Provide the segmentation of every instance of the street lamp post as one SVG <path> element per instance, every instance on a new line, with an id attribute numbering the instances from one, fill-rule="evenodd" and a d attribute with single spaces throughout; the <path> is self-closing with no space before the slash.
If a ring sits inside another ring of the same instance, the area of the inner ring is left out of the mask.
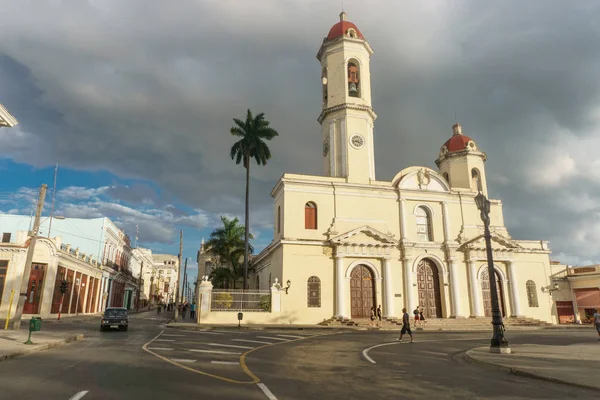
<path id="1" fill-rule="evenodd" d="M 490 286 L 490 292 L 492 307 L 492 314 L 493 336 L 491 340 L 490 351 L 494 353 L 508 354 L 512 353 L 508 342 L 504 335 L 504 326 L 498 300 L 498 293 L 495 276 L 493 256 L 491 244 L 491 234 L 489 229 L 490 217 L 489 219 L 490 207 L 490 201 L 480 192 L 475 198 L 476 205 L 480 212 L 480 216 L 484 224 L 484 238 L 485 238 L 489 280 Z"/>

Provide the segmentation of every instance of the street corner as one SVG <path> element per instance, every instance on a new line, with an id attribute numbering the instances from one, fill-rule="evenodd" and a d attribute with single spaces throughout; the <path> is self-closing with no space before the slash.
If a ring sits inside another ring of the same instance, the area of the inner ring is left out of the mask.
<path id="1" fill-rule="evenodd" d="M 10 333 L 4 333 L 0 334 L 0 339 L 4 339 L 0 344 L 0 361 L 7 360 L 42 351 L 58 347 L 64 346 L 70 343 L 85 340 L 85 336 L 83 333 L 71 334 L 61 337 L 51 336 L 51 337 L 39 335 L 32 337 L 32 344 L 24 344 L 28 336 L 20 332 L 12 332 Z"/>

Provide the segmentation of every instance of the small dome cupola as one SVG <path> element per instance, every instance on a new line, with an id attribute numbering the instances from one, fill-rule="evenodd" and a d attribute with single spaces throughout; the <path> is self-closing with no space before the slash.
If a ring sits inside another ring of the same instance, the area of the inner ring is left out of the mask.
<path id="1" fill-rule="evenodd" d="M 330 30 L 326 38 L 326 41 L 331 41 L 342 37 L 365 40 L 364 36 L 362 34 L 355 24 L 347 20 L 347 14 L 343 11 L 340 15 L 340 21 L 333 26 Z"/>
<path id="2" fill-rule="evenodd" d="M 462 126 L 458 123 L 453 125 L 453 133 L 452 137 L 445 142 L 440 151 L 440 155 L 442 154 L 456 152 L 466 150 L 468 151 L 473 150 L 477 151 L 478 149 L 476 144 L 470 137 L 463 134 L 462 130 Z"/>
<path id="3" fill-rule="evenodd" d="M 467 136 L 463 132 L 462 127 L 459 123 L 455 123 L 452 128 L 453 132 L 452 136 L 444 143 L 439 152 L 438 158 L 435 162 L 444 178 L 448 181 L 452 189 L 461 189 L 476 192 L 482 190 L 487 196 L 487 190 L 484 166 L 487 157 L 485 153 L 480 150 L 474 140 Z"/>

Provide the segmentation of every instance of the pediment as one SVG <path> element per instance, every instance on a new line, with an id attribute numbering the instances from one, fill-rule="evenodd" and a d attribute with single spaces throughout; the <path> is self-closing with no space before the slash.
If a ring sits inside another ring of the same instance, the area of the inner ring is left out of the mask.
<path id="1" fill-rule="evenodd" d="M 330 239 L 330 242 L 335 245 L 365 245 L 389 247 L 396 246 L 399 242 L 391 234 L 387 234 L 366 225 L 334 237 Z"/>
<path id="2" fill-rule="evenodd" d="M 450 189 L 446 180 L 435 171 L 429 168 L 423 167 L 409 167 L 399 172 L 392 181 L 393 186 L 397 186 L 399 189 L 420 190 L 442 192 L 449 192 Z"/>
<path id="3" fill-rule="evenodd" d="M 511 239 L 509 239 L 497 233 L 491 233 L 491 237 L 492 247 L 493 250 L 512 250 L 523 249 L 518 243 Z M 463 243 L 458 249 L 460 251 L 471 249 L 485 249 L 486 245 L 484 236 L 485 235 L 481 234 Z"/>

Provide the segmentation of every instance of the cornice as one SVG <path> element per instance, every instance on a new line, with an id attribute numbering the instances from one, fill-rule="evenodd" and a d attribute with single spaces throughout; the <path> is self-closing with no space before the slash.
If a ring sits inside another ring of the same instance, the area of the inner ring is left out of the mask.
<path id="1" fill-rule="evenodd" d="M 321 124 L 327 115 L 333 112 L 343 110 L 347 110 L 364 111 L 368 113 L 374 121 L 377 117 L 376 113 L 373 110 L 371 106 L 367 106 L 358 104 L 346 103 L 342 104 L 338 105 L 324 109 L 319 116 L 317 120 Z"/>

